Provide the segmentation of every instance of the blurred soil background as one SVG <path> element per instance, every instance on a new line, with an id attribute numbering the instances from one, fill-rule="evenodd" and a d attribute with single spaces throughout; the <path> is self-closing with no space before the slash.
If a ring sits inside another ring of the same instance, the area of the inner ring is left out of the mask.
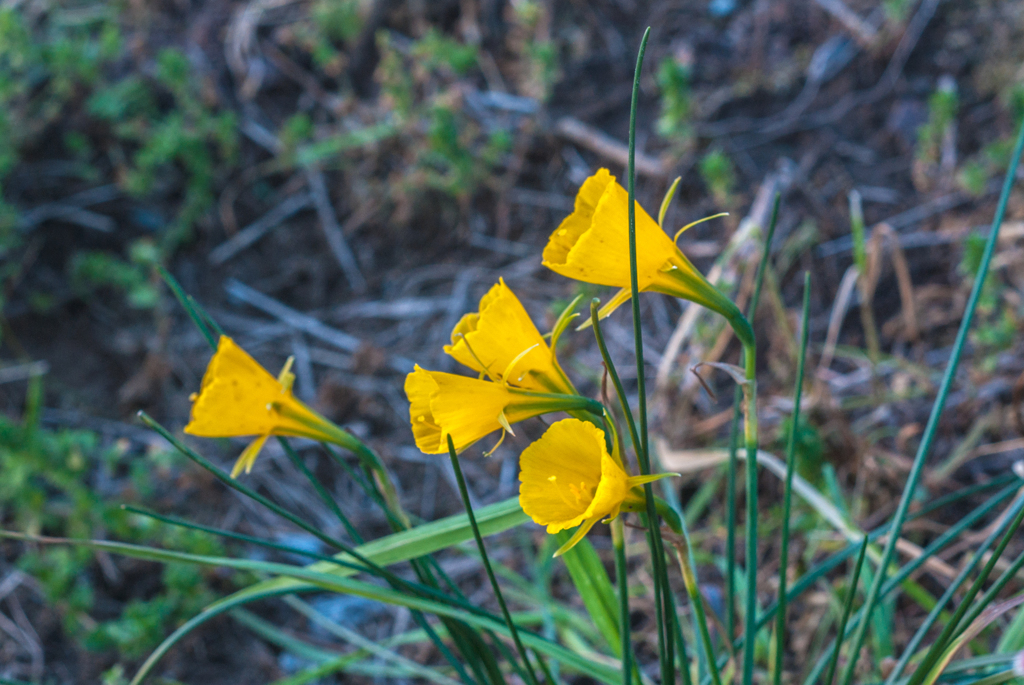
<path id="1" fill-rule="evenodd" d="M 502 276 L 546 331 L 574 294 L 611 295 L 558 278 L 539 263 L 546 237 L 571 210 L 579 184 L 602 165 L 622 176 L 632 75 L 640 34 L 652 25 L 638 114 L 638 198 L 653 215 L 673 178 L 683 177 L 666 229 L 726 210 L 730 216 L 695 226 L 679 239 L 685 252 L 728 291 L 747 301 L 773 194 L 781 193 L 782 206 L 759 316 L 763 447 L 780 455 L 795 371 L 797 315 L 805 269 L 812 280 L 810 393 L 799 445 L 801 473 L 863 527 L 877 525 L 891 514 L 947 358 L 981 252 L 1016 124 L 1024 114 L 1024 3 L 1017 0 L 661 0 L 310 0 L 73 2 L 2 0 L 0 21 L 0 522 L 5 528 L 59 536 L 111 538 L 215 554 L 224 543 L 123 513 L 125 502 L 313 549 L 318 544 L 222 487 L 133 419 L 140 408 L 179 432 L 211 351 L 160 281 L 155 266 L 164 264 L 231 335 L 273 372 L 293 354 L 298 395 L 378 449 L 397 476 L 408 509 L 427 521 L 459 511 L 449 465 L 414 448 L 402 383 L 412 364 L 455 371 L 441 349 L 455 323 Z M 249 579 L 231 572 L 137 562 L 83 550 L 0 542 L 0 677 L 46 683 L 115 683 L 182 621 Z M 718 449 L 728 443 L 729 379 L 701 371 L 711 395 L 688 369 L 699 361 L 735 361 L 737 346 L 717 322 L 659 294 L 641 298 L 662 461 L 688 472 L 679 480 L 708 597 L 721 596 L 724 482 Z M 1024 196 L 1017 190 L 921 497 L 1002 474 L 1024 455 L 1021 431 Z M 159 670 L 164 677 L 187 683 L 263 683 L 293 673 L 305 663 L 225 616 L 175 647 Z M 339 527 L 276 445 L 268 444 L 247 483 L 333 532 Z M 517 453 L 544 428 L 539 421 L 526 425 L 487 461 L 472 453 L 464 461 L 474 495 L 483 504 L 516 495 Z M 361 600 L 324 597 L 318 608 L 374 640 L 395 633 L 410 617 Z M 302 452 L 368 536 L 387 530 L 353 485 L 310 446 Z M 567 335 L 561 357 L 583 392 L 599 393 L 600 363 L 589 332 Z M 815 594 L 798 611 L 795 660 L 833 625 L 835 610 Z M 605 329 L 623 378 L 632 378 L 630 318 L 624 307 Z M 452 555 L 443 562 L 477 602 L 491 601 L 474 559 Z M 534 527 L 508 533 L 495 556 L 511 566 L 544 535 Z M 275 604 L 256 612 L 336 650 L 340 645 Z M 193 440 L 192 445 L 227 467 L 245 442 Z M 763 476 L 766 540 L 778 525 L 778 479 Z M 909 540 L 926 540 L 957 514 L 953 510 L 907 527 Z M 903 600 L 893 643 L 923 610 Z M 794 558 L 806 560 L 836 536 L 801 543 Z M 922 582 L 941 586 L 945 569 L 930 564 Z M 637 597 L 637 635 L 654 625 Z M 767 577 L 777 572 L 770 543 L 761 564 Z M 850 232 L 860 211 L 864 237 Z M 640 655 L 652 657 L 650 629 Z"/>

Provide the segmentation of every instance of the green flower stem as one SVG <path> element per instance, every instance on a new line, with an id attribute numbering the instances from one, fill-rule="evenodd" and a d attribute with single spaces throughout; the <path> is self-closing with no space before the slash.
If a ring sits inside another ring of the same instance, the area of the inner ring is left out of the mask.
<path id="1" fill-rule="evenodd" d="M 726 631 L 730 641 L 735 639 L 735 587 L 736 553 L 735 541 L 736 525 L 736 486 L 738 466 L 738 430 L 742 412 L 743 393 L 741 388 L 737 386 L 734 397 L 734 411 L 731 424 L 727 478 L 727 491 L 726 610 Z M 740 340 L 744 339 L 740 332 L 750 330 L 749 335 L 753 340 L 753 332 L 749 322 L 755 319 L 770 254 L 771 244 L 777 224 L 782 195 L 776 193 L 771 216 L 755 281 L 753 294 L 749 306 L 746 321 L 735 315 L 726 317 Z"/>
<path id="2" fill-rule="evenodd" d="M 470 500 L 468 490 L 451 435 L 447 436 L 449 454 L 466 511 L 482 561 L 505 620 L 518 652 L 525 665 L 525 672 L 530 685 L 538 685 L 538 681 L 529 658 L 507 606 L 491 565 L 481 534 L 479 530 Z"/>
<path id="3" fill-rule="evenodd" d="M 656 508 L 669 527 L 682 539 L 682 545 L 676 545 L 676 555 L 690 602 L 694 610 L 713 685 L 722 685 L 722 682 L 708 625 L 704 605 L 695 571 L 696 567 L 685 519 L 665 501 L 657 497 Z"/>
<path id="4" fill-rule="evenodd" d="M 591 321 L 597 343 L 605 366 L 611 379 L 623 414 L 638 463 L 642 463 L 643 448 L 635 420 L 630 409 L 623 384 L 610 357 L 601 327 L 599 313 L 600 301 L 597 297 L 591 300 Z M 652 551 L 652 564 L 654 568 L 655 586 L 655 616 L 659 629 L 659 640 L 665 639 L 662 617 L 674 615 L 671 595 L 664 599 L 661 591 L 661 585 L 658 581 L 658 554 L 653 551 L 660 546 L 661 539 L 656 530 L 657 524 L 647 527 L 648 544 Z M 653 500 L 653 491 L 649 483 L 644 486 L 646 504 L 642 514 L 650 521 L 657 521 L 656 514 L 652 518 L 648 504 Z M 664 552 L 660 551 L 660 558 L 664 561 Z M 670 607 L 666 611 L 665 603 Z M 684 658 L 681 652 L 680 659 Z"/>
<path id="5" fill-rule="evenodd" d="M 637 459 L 643 471 L 642 460 L 643 448 L 636 424 L 628 403 L 624 387 L 609 354 L 601 328 L 599 317 L 600 299 L 594 298 L 591 302 L 591 320 L 596 339 L 604 364 L 613 383 Z M 652 564 L 654 568 L 655 588 L 655 616 L 659 629 L 659 640 L 665 639 L 662 617 L 674 614 L 671 595 L 666 598 L 661 593 L 662 584 L 658 581 L 659 573 L 659 557 L 664 568 L 664 552 L 660 544 L 661 538 L 656 523 L 647 527 L 648 544 L 652 552 Z M 654 500 L 651 484 L 646 484 L 644 488 L 646 504 L 642 514 L 649 521 L 657 522 L 657 514 L 650 514 L 650 503 Z M 651 472 L 648 464 L 647 473 Z M 667 568 L 664 575 L 667 579 Z M 656 548 L 662 551 L 655 552 Z"/>
<path id="6" fill-rule="evenodd" d="M 306 466 L 299 455 L 285 438 L 279 436 L 278 441 L 293 464 L 309 481 L 321 499 L 335 515 L 339 520 L 354 543 L 359 545 L 365 542 L 362 537 L 342 511 L 337 503 L 320 481 Z"/>
<path id="7" fill-rule="evenodd" d="M 376 453 L 361 441 L 329 420 L 308 408 L 305 409 L 316 419 L 289 411 L 287 407 L 282 405 L 277 408 L 282 415 L 308 426 L 310 430 L 310 438 L 324 442 L 329 442 L 350 451 L 356 455 L 374 478 L 388 508 L 402 523 L 405 528 L 411 527 L 409 518 L 401 507 L 396 489 L 387 471 Z"/>
<path id="8" fill-rule="evenodd" d="M 744 344 L 745 374 L 744 396 L 746 404 L 744 437 L 747 453 L 746 470 L 746 585 L 743 671 L 743 685 L 751 685 L 753 679 L 754 649 L 757 615 L 757 607 L 758 503 L 757 487 L 758 483 L 757 457 L 758 443 L 757 393 L 756 388 L 756 348 L 754 344 Z"/>
<path id="9" fill-rule="evenodd" d="M 869 545 L 869 537 L 865 536 L 860 547 L 858 558 L 852 572 L 837 635 L 845 634 L 847 624 L 855 597 L 861 571 L 864 564 L 867 549 Z M 837 667 L 840 654 L 842 641 L 836 639 L 828 672 L 823 682 L 826 685 L 831 685 Z M 782 618 L 785 605 L 783 600 L 780 604 L 778 616 Z M 777 660 L 781 660 L 781 654 L 777 654 Z M 781 650 L 781 639 L 779 647 Z"/>
<path id="10" fill-rule="evenodd" d="M 409 521 L 403 510 L 394 511 L 394 505 L 387 504 L 382 493 L 381 484 L 390 484 L 389 475 L 382 467 L 375 477 L 372 465 L 367 465 L 367 459 L 360 460 L 369 479 L 354 469 L 327 443 L 321 443 L 331 457 L 381 509 L 394 532 L 410 529 Z M 488 672 L 497 672 L 497 665 L 484 646 L 482 638 L 469 627 L 450 618 L 441 617 L 441 621 L 447 628 L 453 640 L 480 681 L 486 682 L 485 665 L 481 663 L 481 655 L 487 661 Z M 428 555 L 422 558 L 410 560 L 410 565 L 421 583 L 431 588 L 440 589 L 436 576 L 440 577 L 450 589 L 458 601 L 469 602 L 432 556 Z M 485 631 L 485 635 L 498 644 L 499 648 L 505 647 L 490 631 Z M 367 447 L 363 446 L 378 464 L 378 457 Z"/>
<path id="11" fill-rule="evenodd" d="M 144 411 L 139 411 L 137 415 L 147 426 L 155 431 L 165 439 L 176 449 L 213 475 L 225 485 L 249 497 L 260 504 L 331 546 L 335 548 L 348 552 L 350 548 L 342 542 L 334 539 L 300 518 L 242 484 L 214 465 L 206 459 L 188 447 Z"/>
<path id="12" fill-rule="evenodd" d="M 639 302 L 639 292 L 637 266 L 635 191 L 635 135 L 637 106 L 639 91 L 640 75 L 650 31 L 649 26 L 645 31 L 640 46 L 636 64 L 632 94 L 630 115 L 627 181 L 628 185 L 628 236 L 629 244 L 631 303 L 633 318 L 635 353 L 637 367 L 639 430 L 641 453 L 637 455 L 643 476 L 650 473 L 645 382 L 645 370 Z M 652 523 L 656 521 L 652 495 L 649 491 L 647 495 L 650 505 L 648 513 Z"/>
<path id="13" fill-rule="evenodd" d="M 592 326 L 602 359 L 612 381 L 630 436 L 635 452 L 639 455 L 641 445 L 635 420 L 629 407 L 624 387 L 612 361 L 603 334 L 599 318 L 600 298 L 593 298 L 591 302 L 591 316 Z"/>
<path id="14" fill-rule="evenodd" d="M 773 681 L 774 685 L 780 685 L 781 681 L 785 639 L 786 615 L 786 590 L 788 565 L 793 474 L 795 470 L 795 459 L 804 373 L 809 334 L 810 274 L 805 271 L 803 306 L 801 324 L 801 338 L 796 383 L 794 394 L 794 406 L 787 443 L 786 460 L 786 470 L 783 501 L 782 532 L 780 544 L 780 561 L 777 620 L 776 625 L 776 648 Z"/>
<path id="15" fill-rule="evenodd" d="M 627 176 L 628 190 L 628 233 L 630 268 L 630 283 L 634 333 L 635 354 L 637 367 L 639 435 L 640 448 L 637 454 L 641 474 L 650 475 L 649 445 L 642 330 L 638 295 L 639 291 L 637 265 L 635 179 L 635 146 L 636 118 L 641 71 L 650 31 L 648 26 L 641 41 L 635 69 L 630 109 Z M 653 487 L 648 483 L 644 487 L 647 504 L 648 541 L 651 553 L 654 573 L 656 618 L 659 627 L 658 640 L 662 682 L 667 685 L 675 681 L 673 622 L 666 620 L 666 610 L 673 610 L 668 584 L 663 545 L 658 529 L 658 520 L 653 499 Z"/>
<path id="16" fill-rule="evenodd" d="M 726 624 L 727 640 L 735 640 L 735 611 L 736 539 L 736 522 L 737 516 L 736 497 L 738 464 L 739 429 L 742 412 L 743 390 L 738 385 L 734 391 L 733 411 L 730 433 L 727 475 L 726 512 L 727 517 L 726 563 Z"/>
<path id="17" fill-rule="evenodd" d="M 188 295 L 178 282 L 163 265 L 158 265 L 157 269 L 159 274 L 180 304 L 189 316 L 208 344 L 214 351 L 218 347 L 217 336 L 224 334 L 219 329 L 213 330 L 207 324 L 208 318 L 192 297 Z"/>
<path id="18" fill-rule="evenodd" d="M 867 619 L 860 624 L 853 640 L 850 652 L 851 656 L 840 683 L 847 685 L 852 681 L 863 644 L 886 572 L 895 552 L 896 544 L 899 539 L 927 457 L 930 451 L 947 398 L 954 381 L 961 356 L 989 269 L 1001 226 L 1024 146 L 1024 123 L 1020 128 L 1000 199 L 981 261 L 938 393 L 894 517 L 891 529 L 877 573 L 867 595 L 863 610 Z"/>
<path id="19" fill-rule="evenodd" d="M 676 648 L 678 652 L 679 667 L 682 678 L 682 685 L 693 685 L 689 665 L 689 661 L 677 611 L 673 611 L 671 617 L 674 624 L 674 630 L 676 642 Z"/>
<path id="20" fill-rule="evenodd" d="M 615 564 L 619 595 L 620 626 L 622 645 L 622 671 L 623 685 L 632 685 L 632 656 L 630 615 L 629 604 L 628 569 L 625 548 L 625 539 L 623 522 L 621 515 L 611 522 L 612 541 L 615 553 Z"/>
<path id="21" fill-rule="evenodd" d="M 363 466 L 362 470 L 355 469 L 338 453 L 330 443 L 320 443 L 330 457 L 375 504 L 380 507 L 392 530 L 396 532 L 409 528 L 405 522 L 396 515 L 385 501 L 382 493 L 376 482 L 371 469 L 367 468 L 364 460 L 359 460 L 359 464 Z"/>

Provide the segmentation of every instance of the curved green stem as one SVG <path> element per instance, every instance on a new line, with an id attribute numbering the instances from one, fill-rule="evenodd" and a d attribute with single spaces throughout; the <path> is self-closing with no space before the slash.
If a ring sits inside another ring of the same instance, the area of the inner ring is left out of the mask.
<path id="1" fill-rule="evenodd" d="M 742 410 L 742 390 L 736 386 L 733 408 L 733 414 L 730 431 L 727 476 L 726 511 L 727 521 L 726 550 L 726 631 L 729 642 L 735 639 L 735 615 L 736 533 L 736 490 L 738 465 L 739 427 Z"/>
<path id="2" fill-rule="evenodd" d="M 869 537 L 865 535 L 861 545 L 859 555 L 852 571 L 844 606 L 837 633 L 838 637 L 844 635 L 856 593 L 860 574 L 864 564 L 866 553 L 869 543 Z M 832 684 L 839 658 L 842 639 L 836 639 L 828 672 L 823 683 L 827 685 Z M 780 602 L 780 611 L 777 616 L 782 617 L 785 605 Z M 781 654 L 777 658 L 781 658 Z"/>
<path id="3" fill-rule="evenodd" d="M 735 540 L 736 526 L 736 474 L 738 467 L 737 451 L 738 447 L 738 429 L 742 408 L 743 395 L 741 387 L 737 387 L 735 392 L 734 409 L 730 432 L 727 492 L 727 513 L 726 588 L 727 592 L 726 627 L 729 641 L 735 640 L 735 580 L 736 558 Z M 751 322 L 755 319 L 770 255 L 773 237 L 777 226 L 782 194 L 776 193 L 761 258 L 755 278 L 754 289 L 749 305 L 747 318 L 734 314 L 726 317 L 738 337 L 747 346 L 747 340 L 752 348 L 755 344 Z"/>
<path id="4" fill-rule="evenodd" d="M 600 324 L 599 311 L 600 301 L 597 297 L 591 301 L 591 321 L 597 343 L 604 363 L 615 389 L 641 472 L 646 475 L 650 473 L 649 462 L 644 461 L 646 454 L 637 426 L 628 403 L 624 387 L 608 352 Z M 655 580 L 655 617 L 659 632 L 659 644 L 666 639 L 664 632 L 664 620 L 668 614 L 665 604 L 671 607 L 671 595 L 666 600 L 662 593 L 663 586 L 660 580 L 659 568 L 664 571 L 664 554 L 661 545 L 661 537 L 657 530 L 657 515 L 653 502 L 653 489 L 649 483 L 644 486 L 647 508 L 643 511 L 647 519 L 647 537 L 652 556 L 653 576 Z M 663 660 L 662 667 L 666 666 Z"/>
<path id="5" fill-rule="evenodd" d="M 619 602 L 622 660 L 622 669 L 623 685 L 632 685 L 632 656 L 628 580 L 628 569 L 625 551 L 624 526 L 621 515 L 611 522 L 612 541 L 615 553 L 615 564 L 619 595 Z"/>
<path id="6" fill-rule="evenodd" d="M 641 70 L 651 30 L 649 26 L 642 37 L 635 68 L 632 92 L 629 125 L 627 177 L 628 191 L 628 235 L 630 270 L 630 289 L 631 293 L 638 392 L 638 412 L 640 449 L 637 456 L 642 476 L 650 474 L 649 446 L 645 380 L 645 370 L 638 292 L 635 180 L 635 142 L 636 120 Z M 653 573 L 659 630 L 658 640 L 662 680 L 666 685 L 675 681 L 673 621 L 665 619 L 673 604 L 668 585 L 663 545 L 658 529 L 658 520 L 653 501 L 653 490 L 649 482 L 644 488 L 648 504 L 646 516 L 649 533 L 648 540 L 652 557 Z"/>
<path id="7" fill-rule="evenodd" d="M 659 514 L 683 542 L 674 545 L 685 587 L 696 617 L 701 639 L 713 684 L 722 685 L 719 669 L 704 607 L 703 599 L 700 592 L 695 570 L 696 566 L 693 555 L 685 519 L 665 501 L 657 498 L 655 503 Z"/>
<path id="8" fill-rule="evenodd" d="M 469 496 L 467 487 L 451 436 L 447 436 L 449 454 L 466 511 L 483 564 L 505 621 L 517 650 L 524 664 L 526 677 L 531 685 L 538 685 L 537 679 L 516 625 L 512 618 L 491 565 L 476 519 Z"/>
<path id="9" fill-rule="evenodd" d="M 758 526 L 757 519 L 758 513 L 757 470 L 758 432 L 756 378 L 756 347 L 753 341 L 751 328 L 751 344 L 744 344 L 745 376 L 744 388 L 745 416 L 744 438 L 747 452 L 746 467 L 746 580 L 743 679 L 743 685 L 750 685 L 753 678 L 754 647 L 757 616 L 757 584 Z"/>
<path id="10" fill-rule="evenodd" d="M 781 685 L 785 639 L 786 617 L 786 589 L 788 580 L 790 523 L 792 499 L 792 490 L 799 423 L 806 357 L 809 333 L 810 273 L 805 271 L 803 304 L 801 322 L 801 338 L 794 398 L 794 405 L 787 443 L 786 458 L 786 470 L 783 499 L 782 529 L 780 547 L 778 606 L 776 626 L 775 660 L 773 672 L 773 685 Z"/>

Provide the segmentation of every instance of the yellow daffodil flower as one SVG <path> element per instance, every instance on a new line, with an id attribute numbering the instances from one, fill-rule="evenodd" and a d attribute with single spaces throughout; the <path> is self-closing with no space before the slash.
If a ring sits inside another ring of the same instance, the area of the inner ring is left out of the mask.
<path id="1" fill-rule="evenodd" d="M 278 378 L 274 377 L 230 338 L 221 335 L 217 350 L 209 364 L 202 381 L 200 392 L 191 396 L 193 402 L 191 420 L 184 430 L 188 434 L 203 437 L 226 437 L 257 436 L 236 461 L 231 476 L 235 477 L 242 471 L 249 472 L 260 450 L 271 435 L 301 437 L 348 446 L 354 439 L 294 397 L 292 391 L 294 376 L 290 371 L 291 359 L 285 366 Z"/>
<path id="2" fill-rule="evenodd" d="M 600 311 L 602 319 L 631 298 L 628 229 L 628 193 L 606 169 L 601 169 L 583 183 L 576 197 L 574 210 L 551 235 L 542 255 L 544 265 L 563 276 L 590 283 L 621 288 Z M 720 313 L 730 320 L 740 313 L 732 301 L 716 289 L 693 265 L 652 217 L 636 203 L 636 242 L 638 291 L 654 291 L 689 300 Z"/>
<path id="3" fill-rule="evenodd" d="M 571 539 L 556 552 L 555 557 L 565 553 L 581 540 L 594 524 L 603 519 L 614 519 L 623 511 L 639 511 L 645 507 L 644 493 L 638 486 L 673 474 L 630 477 L 619 462 L 607 450 L 604 431 L 592 424 L 572 417 L 552 424 L 543 436 L 524 450 L 520 458 L 520 506 L 537 524 L 546 526 L 549 534 L 579 526 Z"/>
<path id="4" fill-rule="evenodd" d="M 449 373 L 425 370 L 418 366 L 406 377 L 405 390 L 410 402 L 410 418 L 417 447 L 426 454 L 447 453 L 447 436 L 451 435 L 457 452 L 461 451 L 494 431 L 502 430 L 512 433 L 511 424 L 546 413 L 577 409 L 593 409 L 594 401 L 580 396 L 549 393 L 511 387 L 507 383 L 468 377 Z"/>
<path id="5" fill-rule="evenodd" d="M 478 312 L 468 313 L 458 322 L 451 335 L 452 344 L 445 346 L 444 351 L 462 364 L 497 381 L 506 380 L 517 387 L 542 392 L 575 394 L 575 389 L 559 365 L 554 354 L 511 289 L 501 279 L 481 299 Z M 514 378 L 504 378 L 502 374 L 514 362 Z"/>

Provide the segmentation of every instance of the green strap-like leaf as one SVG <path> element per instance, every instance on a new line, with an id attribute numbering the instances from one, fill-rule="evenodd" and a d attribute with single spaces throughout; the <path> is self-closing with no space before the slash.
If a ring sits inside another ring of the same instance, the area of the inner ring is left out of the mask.
<path id="1" fill-rule="evenodd" d="M 178 562 L 225 567 L 280 576 L 279 580 L 293 582 L 293 587 L 266 587 L 274 582 L 256 584 L 265 588 L 254 591 L 255 586 L 214 603 L 168 638 L 143 665 L 132 681 L 132 685 L 140 683 L 171 645 L 190 630 L 216 615 L 256 599 L 316 589 L 361 597 L 383 603 L 456 619 L 481 630 L 487 630 L 506 636 L 511 636 L 505 623 L 426 599 L 344 576 L 350 569 L 334 569 L 330 572 L 315 571 L 316 564 L 306 567 L 257 560 L 192 554 L 124 543 L 92 540 L 55 540 L 0 530 L 0 537 L 69 543 L 156 562 Z M 561 663 L 564 667 L 609 685 L 618 685 L 618 673 L 615 668 L 595 662 L 533 633 L 519 633 L 525 645 Z M 450 538 L 445 546 L 454 542 Z"/>
<path id="2" fill-rule="evenodd" d="M 616 596 L 603 564 L 589 540 L 584 538 L 561 557 L 578 592 L 592 620 L 616 656 L 621 658 L 621 637 L 618 625 L 619 621 Z M 567 530 L 556 534 L 560 545 L 566 544 L 571 535 Z"/>

